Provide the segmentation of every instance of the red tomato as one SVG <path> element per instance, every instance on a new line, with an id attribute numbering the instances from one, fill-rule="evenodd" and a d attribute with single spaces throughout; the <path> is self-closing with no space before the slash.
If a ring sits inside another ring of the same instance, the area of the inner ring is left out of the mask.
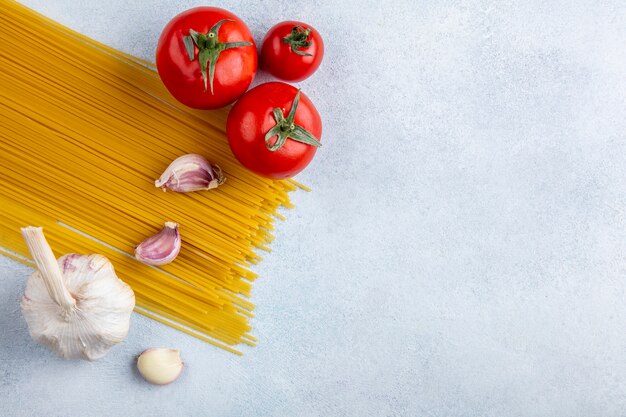
<path id="1" fill-rule="evenodd" d="M 271 82 L 260 85 L 249 91 L 237 101 L 228 115 L 226 131 L 230 146 L 237 159 L 247 168 L 260 175 L 276 179 L 288 178 L 300 172 L 309 164 L 316 152 L 322 132 L 322 125 L 320 116 L 312 102 L 295 87 L 281 82 Z"/>
<path id="2" fill-rule="evenodd" d="M 262 67 L 276 77 L 288 81 L 296 82 L 304 80 L 314 73 L 321 63 L 324 52 L 324 45 L 320 34 L 311 26 L 301 22 L 293 21 L 286 21 L 277 24 L 270 29 L 262 42 L 261 57 Z"/>
<path id="3" fill-rule="evenodd" d="M 257 52 L 253 37 L 245 23 L 235 15 L 223 9 L 212 7 L 198 7 L 186 11 L 173 18 L 164 29 L 160 37 L 156 52 L 157 69 L 162 81 L 173 96 L 182 103 L 190 107 L 202 109 L 213 109 L 222 107 L 231 103 L 241 96 L 248 88 L 253 80 L 257 69 Z"/>

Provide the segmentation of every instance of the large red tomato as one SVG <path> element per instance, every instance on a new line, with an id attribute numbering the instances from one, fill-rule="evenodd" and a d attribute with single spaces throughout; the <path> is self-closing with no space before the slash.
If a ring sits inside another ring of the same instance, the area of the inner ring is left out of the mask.
<path id="1" fill-rule="evenodd" d="M 301 22 L 293 21 L 284 21 L 270 28 L 262 43 L 261 54 L 261 64 L 264 69 L 276 77 L 288 81 L 297 82 L 305 79 L 315 72 L 320 65 L 324 54 L 324 45 L 319 32 L 309 25 Z"/>
<path id="2" fill-rule="evenodd" d="M 234 14 L 222 9 L 213 7 L 198 7 L 186 11 L 173 18 L 165 27 L 160 37 L 156 52 L 157 69 L 162 81 L 173 96 L 182 103 L 190 107 L 202 109 L 216 109 L 232 103 L 246 91 L 253 80 L 257 69 L 257 52 L 253 37 L 245 23 Z"/>
<path id="3" fill-rule="evenodd" d="M 240 98 L 230 111 L 227 121 L 227 135 L 230 146 L 237 159 L 246 167 L 257 174 L 276 179 L 291 177 L 303 170 L 310 162 L 320 144 L 322 125 L 320 116 L 310 99 L 293 86 L 280 82 L 272 82 L 257 86 Z"/>

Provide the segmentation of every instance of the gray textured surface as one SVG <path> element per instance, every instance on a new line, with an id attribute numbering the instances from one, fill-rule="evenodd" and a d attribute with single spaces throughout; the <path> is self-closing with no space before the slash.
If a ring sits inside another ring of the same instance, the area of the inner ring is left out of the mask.
<path id="1" fill-rule="evenodd" d="M 0 414 L 8 416 L 92 416 L 189 415 L 234 416 L 626 416 L 626 8 L 623 1 L 438 1 L 372 2 L 248 1 L 216 2 L 243 17 L 259 40 L 266 29 L 281 19 L 302 19 L 316 26 L 326 38 L 327 56 L 318 73 L 300 85 L 317 105 L 325 121 L 324 146 L 300 180 L 314 187 L 314 193 L 294 195 L 297 207 L 279 227 L 273 253 L 262 264 L 253 299 L 259 306 L 254 324 L 260 345 L 238 358 L 135 314 L 129 339 L 100 362 L 64 362 L 30 341 L 17 305 L 29 269 L 6 259 L 0 259 Z M 199 3 L 187 1 L 59 1 L 27 0 L 27 4 L 81 32 L 120 49 L 149 59 L 162 26 L 176 13 Z M 178 383 L 160 388 L 147 385 L 132 371 L 133 356 L 150 345 L 180 347 L 188 367 Z"/>

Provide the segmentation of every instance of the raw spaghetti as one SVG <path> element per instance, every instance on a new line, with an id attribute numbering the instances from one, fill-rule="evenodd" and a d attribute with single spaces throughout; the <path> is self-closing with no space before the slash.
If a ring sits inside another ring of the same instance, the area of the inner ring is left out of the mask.
<path id="1" fill-rule="evenodd" d="M 224 135 L 225 111 L 211 112 L 193 111 L 177 103 L 162 86 L 153 65 L 89 39 L 12 1 L 0 0 L 0 187 L 0 246 L 4 254 L 28 263 L 28 253 L 18 228 L 28 225 L 43 226 L 50 243 L 57 255 L 68 253 L 101 253 L 112 261 L 118 274 L 136 293 L 138 312 L 227 350 L 240 353 L 232 347 L 242 342 L 253 346 L 256 340 L 250 333 L 253 304 L 247 301 L 255 275 L 247 267 L 260 261 L 254 249 L 268 249 L 274 216 L 279 205 L 290 207 L 288 193 L 298 187 L 295 182 L 266 180 L 246 171 L 232 156 Z M 216 190 L 184 194 L 164 192 L 154 187 L 154 181 L 174 158 L 187 153 L 199 153 L 221 166 L 227 178 L 226 183 Z M 160 268 L 149 267 L 136 261 L 129 255 L 138 242 L 160 229 L 166 220 L 179 222 L 184 247 L 175 262 Z"/>

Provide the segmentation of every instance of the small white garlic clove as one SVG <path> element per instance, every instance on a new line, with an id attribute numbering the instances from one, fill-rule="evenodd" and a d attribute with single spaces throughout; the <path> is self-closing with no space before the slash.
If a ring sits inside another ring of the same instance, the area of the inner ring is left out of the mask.
<path id="1" fill-rule="evenodd" d="M 137 363 L 137 368 L 146 381 L 155 384 L 161 385 L 168 384 L 176 380 L 182 372 L 184 365 L 180 356 L 180 351 L 175 349 L 156 348 L 146 349 L 138 358 Z"/>
<path id="2" fill-rule="evenodd" d="M 136 259 L 143 263 L 150 265 L 164 265 L 173 261 L 177 256 L 181 248 L 181 238 L 178 229 L 178 224 L 174 222 L 165 222 L 163 229 L 159 232 L 141 242 L 135 249 L 135 255 Z"/>
<path id="3" fill-rule="evenodd" d="M 160 187 L 165 191 L 167 189 L 177 192 L 189 192 L 216 188 L 223 183 L 225 179 L 221 170 L 218 166 L 209 164 L 205 158 L 197 154 L 188 154 L 175 159 L 168 167 L 158 180 L 155 181 L 155 186 Z"/>

